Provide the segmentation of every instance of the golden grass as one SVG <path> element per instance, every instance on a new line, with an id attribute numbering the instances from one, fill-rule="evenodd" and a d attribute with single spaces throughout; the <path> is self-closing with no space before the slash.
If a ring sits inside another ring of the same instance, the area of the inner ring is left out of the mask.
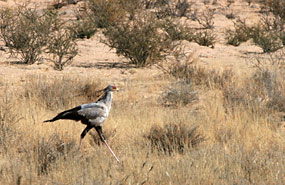
<path id="1" fill-rule="evenodd" d="M 41 87 L 33 88 L 26 86 L 13 87 L 7 84 L 0 90 L 1 97 L 0 112 L 0 184 L 139 184 L 282 184 L 285 180 L 284 138 L 285 134 L 277 127 L 272 127 L 273 121 L 269 119 L 268 114 L 252 111 L 244 106 L 235 107 L 235 111 L 226 113 L 223 100 L 223 95 L 219 89 L 201 91 L 198 106 L 179 106 L 175 108 L 159 105 L 157 96 L 152 97 L 152 95 L 161 93 L 161 89 L 168 84 L 168 80 L 154 79 L 150 82 L 148 77 L 129 82 L 122 83 L 121 91 L 114 94 L 114 103 L 108 120 L 104 123 L 103 130 L 111 134 L 107 141 L 123 163 L 118 164 L 105 147 L 92 144 L 92 137 L 88 134 L 83 141 L 82 151 L 77 150 L 80 133 L 85 127 L 78 122 L 66 121 L 60 121 L 53 123 L 41 123 L 46 119 L 65 109 L 87 101 L 83 94 L 79 98 L 75 96 L 70 96 L 70 102 L 67 101 L 54 111 L 42 105 L 44 100 L 36 96 Z M 177 151 L 170 155 L 152 149 L 150 142 L 144 136 L 150 133 L 152 126 L 156 125 L 161 126 L 170 123 L 182 123 L 191 127 L 199 126 L 197 131 L 207 139 L 195 148 L 189 148 L 182 154 Z M 68 88 L 89 84 L 97 81 L 90 76 L 83 77 L 82 81 L 78 81 L 72 76 L 67 74 L 64 78 L 70 83 Z M 55 83 L 54 79 L 43 76 L 29 77 L 29 85 Z M 70 95 L 73 91 L 64 91 L 65 95 Z M 28 90 L 31 96 L 22 96 Z M 62 78 L 58 76 L 55 80 Z"/>

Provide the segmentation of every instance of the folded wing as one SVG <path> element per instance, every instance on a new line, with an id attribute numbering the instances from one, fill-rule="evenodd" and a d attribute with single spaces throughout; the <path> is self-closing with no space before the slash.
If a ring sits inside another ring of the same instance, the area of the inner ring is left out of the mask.
<path id="1" fill-rule="evenodd" d="M 107 113 L 104 107 L 105 106 L 96 105 L 98 104 L 92 104 L 94 105 L 83 106 L 83 108 L 79 110 L 78 109 L 78 114 L 82 116 L 86 119 L 95 119 L 99 117 L 107 117 Z"/>

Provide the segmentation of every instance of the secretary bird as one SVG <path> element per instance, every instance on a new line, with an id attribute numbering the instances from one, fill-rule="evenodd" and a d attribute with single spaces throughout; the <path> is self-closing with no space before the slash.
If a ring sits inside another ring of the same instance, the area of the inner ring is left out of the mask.
<path id="1" fill-rule="evenodd" d="M 90 130 L 90 129 L 95 128 L 101 140 L 107 147 L 118 162 L 119 162 L 119 160 L 114 153 L 107 143 L 102 131 L 102 125 L 103 123 L 107 118 L 109 114 L 111 108 L 112 100 L 112 93 L 116 90 L 116 86 L 109 85 L 104 89 L 99 91 L 104 91 L 104 95 L 97 101 L 93 103 L 85 104 L 80 105 L 76 107 L 62 112 L 53 118 L 49 120 L 43 121 L 46 122 L 53 122 L 61 119 L 65 119 L 77 121 L 81 121 L 81 123 L 87 125 L 86 127 L 81 134 L 80 138 L 79 149 L 80 149 L 82 141 L 85 136 Z"/>

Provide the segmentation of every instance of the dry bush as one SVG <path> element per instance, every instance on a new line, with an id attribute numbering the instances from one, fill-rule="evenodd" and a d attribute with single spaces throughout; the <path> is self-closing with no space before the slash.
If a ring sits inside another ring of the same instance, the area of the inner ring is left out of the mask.
<path id="1" fill-rule="evenodd" d="M 185 62 L 187 63 L 182 64 L 178 60 L 178 62 L 171 65 L 167 71 L 167 73 L 178 79 L 180 79 L 185 80 L 185 81 L 194 85 L 203 86 L 210 88 L 215 88 L 222 89 L 228 86 L 232 83 L 233 83 L 234 78 L 234 74 L 232 70 L 231 69 L 227 69 L 222 72 L 217 71 L 213 69 L 214 70 L 210 70 L 203 67 L 196 65 L 192 65 L 194 64 Z"/>
<path id="2" fill-rule="evenodd" d="M 189 148 L 194 148 L 196 147 L 205 140 L 205 137 L 201 135 L 198 131 L 198 127 L 194 127 L 181 123 L 177 124 L 167 124 L 162 127 L 155 125 L 153 126 L 148 134 L 144 136 L 151 144 L 153 150 L 157 150 L 162 153 L 170 155 L 174 153 L 175 152 L 183 153 Z"/>
<path id="3" fill-rule="evenodd" d="M 36 79 L 32 76 L 28 77 L 25 87 L 24 97 L 29 99 L 36 100 L 40 105 L 45 107 L 51 110 L 57 110 L 73 106 L 77 103 L 80 103 L 94 101 L 102 94 L 96 91 L 102 87 L 100 83 L 89 79 L 80 78 L 70 78 L 66 77 L 50 79 L 48 76 L 40 75 Z"/>
<path id="4" fill-rule="evenodd" d="M 186 25 L 183 25 L 179 23 L 175 22 L 175 20 L 171 17 L 167 17 L 161 21 L 162 23 L 161 27 L 164 29 L 173 41 L 178 40 L 186 40 L 190 42 L 195 42 L 203 46 L 212 47 L 213 49 L 216 38 L 216 37 L 214 33 L 211 29 L 213 28 L 213 23 L 212 18 L 213 20 L 214 11 L 209 9 L 208 14 L 205 14 L 197 15 L 197 13 L 193 14 L 193 20 L 194 20 L 198 21 L 201 26 L 202 24 L 202 28 L 197 30 Z"/>
<path id="5" fill-rule="evenodd" d="M 76 21 L 76 25 L 72 27 L 73 31 L 75 28 L 76 37 L 81 38 L 85 37 L 89 38 L 96 32 L 98 28 L 106 28 L 120 23 L 125 21 L 134 19 L 137 15 L 136 14 L 141 11 L 141 9 L 145 6 L 145 2 L 140 0 L 133 1 L 131 0 L 90 0 L 85 3 L 77 13 L 77 17 L 78 21 Z"/>
<path id="6" fill-rule="evenodd" d="M 246 87 L 241 87 L 239 88 L 234 85 L 232 86 L 230 86 L 224 89 L 223 89 L 224 107 L 226 110 L 227 111 L 235 111 L 235 109 L 240 107 L 242 105 L 248 107 L 258 105 L 259 101 L 257 98 L 258 97 L 251 97 L 249 94 L 248 89 L 244 88 Z"/>
<path id="7" fill-rule="evenodd" d="M 215 13 L 215 9 L 212 9 L 208 7 L 206 7 L 206 10 L 202 11 L 204 12 L 198 13 L 197 10 L 192 14 L 192 18 L 193 20 L 198 22 L 202 27 L 204 29 L 213 29 L 214 27 L 214 21 L 213 21 Z"/>
<path id="8" fill-rule="evenodd" d="M 28 64 L 32 64 L 40 60 L 43 49 L 47 44 L 48 40 L 48 36 L 51 31 L 53 23 L 55 24 L 57 14 L 52 11 L 45 10 L 41 12 L 35 8 L 28 8 L 25 6 L 20 6 L 15 9 L 4 8 L 0 10 L 1 38 L 9 49 L 10 55 L 19 55 L 24 63 Z"/>
<path id="9" fill-rule="evenodd" d="M 194 30 L 193 32 L 190 27 L 184 25 L 178 24 L 180 23 L 175 23 L 174 20 L 170 19 L 165 19 L 162 23 L 162 27 L 167 33 L 171 39 L 172 41 L 181 40 L 186 40 L 190 42 L 194 40 L 193 38 L 194 34 Z"/>
<path id="10" fill-rule="evenodd" d="M 15 9 L 2 9 L 0 13 L 1 29 L 1 38 L 4 40 L 5 44 L 9 49 L 10 55 L 20 55 L 24 63 L 28 64 L 32 64 L 42 59 L 42 54 L 44 51 L 52 55 L 56 70 L 62 70 L 64 65 L 69 64 L 77 54 L 77 49 L 73 33 L 75 31 L 70 31 L 65 25 L 66 23 L 61 20 L 57 11 L 53 10 L 45 10 L 41 11 L 36 8 L 29 8 L 26 6 L 20 6 Z"/>
<path id="11" fill-rule="evenodd" d="M 49 35 L 49 39 L 46 51 L 48 54 L 52 55 L 52 61 L 54 64 L 54 69 L 59 70 L 63 70 L 63 67 L 71 63 L 74 57 L 78 54 L 78 50 L 76 42 L 74 38 L 73 32 L 66 28 L 62 27 L 54 31 Z"/>
<path id="12" fill-rule="evenodd" d="M 72 150 L 74 150 L 75 146 L 76 146 L 75 141 L 72 140 L 71 142 L 67 143 L 65 143 L 57 134 L 53 134 L 46 142 L 44 138 L 42 138 L 42 141 L 38 143 L 38 147 L 37 145 L 33 150 L 37 155 L 36 157 L 37 163 L 36 163 L 39 175 L 44 174 L 48 174 L 52 164 L 56 163 L 56 160 L 67 155 L 70 155 Z"/>
<path id="13" fill-rule="evenodd" d="M 214 48 L 214 44 L 216 40 L 216 37 L 213 31 L 211 30 L 207 30 L 199 31 L 192 29 L 189 27 L 178 23 L 174 23 L 172 19 L 167 19 L 163 21 L 162 27 L 167 33 L 171 39 L 171 40 L 175 41 L 176 40 L 186 40 L 190 42 L 195 42 L 200 45 Z"/>
<path id="14" fill-rule="evenodd" d="M 192 10 L 191 11 L 192 2 L 190 2 L 186 0 L 177 0 L 170 2 L 172 1 L 161 0 L 157 0 L 153 2 L 151 3 L 153 4 L 149 4 L 148 8 L 154 8 L 156 12 L 156 16 L 161 19 L 161 18 L 172 17 L 188 17 Z"/>
<path id="15" fill-rule="evenodd" d="M 73 26 L 69 29 L 72 29 L 74 33 L 74 37 L 77 38 L 83 39 L 85 38 L 89 39 L 90 38 L 96 33 L 97 29 L 95 26 L 93 21 L 91 21 L 87 18 L 82 18 L 84 19 L 80 19 L 74 22 Z"/>
<path id="16" fill-rule="evenodd" d="M 246 79 L 244 84 L 240 86 L 238 86 L 234 84 L 223 89 L 224 107 L 227 111 L 235 112 L 235 110 L 241 108 L 239 107 L 244 107 L 254 112 L 262 110 L 265 111 L 264 99 L 267 94 L 265 91 L 264 86 L 260 87 L 255 84 L 255 77 L 251 77 L 247 79 Z"/>
<path id="17" fill-rule="evenodd" d="M 232 69 L 226 69 L 221 72 L 218 72 L 214 70 L 212 70 L 212 76 L 210 82 L 212 84 L 208 84 L 209 87 L 215 87 L 219 89 L 222 89 L 232 84 L 234 84 L 233 83 L 235 79 L 235 75 Z"/>
<path id="18" fill-rule="evenodd" d="M 269 52 L 273 52 L 283 47 L 282 41 L 281 41 L 280 37 L 280 33 L 275 30 L 268 30 L 266 27 L 258 26 L 254 28 L 253 35 L 252 35 L 254 43 L 262 48 L 265 53 Z"/>
<path id="19" fill-rule="evenodd" d="M 253 38 L 254 43 L 262 48 L 264 52 L 273 52 L 283 47 L 284 43 L 284 27 L 285 23 L 284 19 L 281 18 L 280 15 L 276 14 L 273 13 L 273 15 L 267 12 L 266 13 L 266 14 L 261 17 L 261 19 L 258 24 L 250 27 L 245 24 L 245 21 L 238 20 L 238 21 L 234 23 L 235 25 L 235 31 L 229 30 L 226 31 L 226 35 L 227 43 L 236 46 L 240 45 L 240 43 L 248 40 L 251 38 Z M 269 10 L 274 11 L 270 9 L 269 7 Z"/>
<path id="20" fill-rule="evenodd" d="M 282 68 L 285 62 L 277 63 L 272 63 L 268 66 L 262 64 L 260 60 L 258 60 L 257 68 L 253 75 L 247 78 L 244 83 L 240 86 L 235 85 L 234 83 L 226 88 L 223 89 L 224 99 L 224 103 L 225 107 L 231 107 L 231 108 L 240 106 L 261 108 L 268 112 L 272 110 L 279 112 L 285 112 L 285 95 L 284 72 L 284 68 Z"/>
<path id="21" fill-rule="evenodd" d="M 51 6 L 56 9 L 59 9 L 70 4 L 76 4 L 81 1 L 83 0 L 55 0 Z"/>
<path id="22" fill-rule="evenodd" d="M 83 7 L 81 10 L 77 11 L 76 12 L 76 19 L 69 28 L 69 29 L 73 31 L 74 35 L 75 38 L 79 38 L 82 39 L 86 38 L 88 39 L 90 38 L 97 32 L 96 21 L 95 22 L 93 15 L 92 17 L 86 7 Z"/>
<path id="23" fill-rule="evenodd" d="M 235 24 L 235 31 L 229 30 L 226 31 L 226 35 L 227 43 L 231 45 L 237 46 L 253 37 L 253 39 L 254 43 L 262 48 L 264 52 L 273 52 L 283 47 L 282 45 L 283 39 L 283 31 L 280 31 L 280 28 L 276 22 L 275 23 L 276 19 L 271 19 L 267 16 L 260 21 L 258 25 L 252 26 L 250 27 L 246 25 L 245 21 L 238 20 Z"/>
<path id="24" fill-rule="evenodd" d="M 1 94 L 0 111 L 0 147 L 1 151 L 6 152 L 9 148 L 10 143 L 11 145 L 11 140 L 14 141 L 16 141 L 17 140 L 12 138 L 16 138 L 20 136 L 20 133 L 16 130 L 15 129 L 16 125 L 19 121 L 22 118 L 15 112 L 14 108 L 13 103 L 10 97 L 6 94 Z M 5 92 L 8 93 L 8 92 L 9 91 Z"/>
<path id="25" fill-rule="evenodd" d="M 184 80 L 183 82 L 176 82 L 173 84 L 161 94 L 161 101 L 166 105 L 173 105 L 178 106 L 176 105 L 181 105 L 186 106 L 184 105 L 192 104 L 198 101 L 198 92 L 193 88 L 191 84 L 187 84 Z"/>
<path id="26" fill-rule="evenodd" d="M 261 22 L 262 27 L 265 31 L 263 32 L 270 32 L 265 35 L 263 40 L 266 40 L 261 44 L 262 48 L 265 48 L 265 50 L 272 51 L 278 50 L 279 48 L 284 47 L 285 39 L 284 32 L 285 34 L 284 26 L 285 28 L 285 2 L 282 0 L 267 0 L 262 2 L 264 5 L 266 10 L 266 14 L 262 17 Z M 271 48 L 266 46 L 266 44 L 268 45 L 272 45 Z M 267 11 L 271 12 L 273 15 L 267 12 Z"/>
<path id="27" fill-rule="evenodd" d="M 124 21 L 127 15 L 127 13 L 121 1 L 119 0 L 90 0 L 84 5 L 83 10 L 85 15 L 94 22 L 94 25 L 98 28 L 105 28 L 113 25 L 119 22 Z"/>
<path id="28" fill-rule="evenodd" d="M 78 50 L 76 42 L 76 28 L 75 30 L 71 29 L 67 22 L 60 18 L 58 14 L 58 12 L 52 12 L 50 13 L 54 16 L 53 20 L 55 22 L 51 25 L 51 29 L 48 35 L 47 42 L 47 44 L 44 49 L 47 54 L 51 55 L 51 60 L 54 64 L 54 69 L 57 70 L 63 70 L 63 67 L 71 63 L 74 57 L 78 54 Z"/>
<path id="29" fill-rule="evenodd" d="M 285 2 L 282 0 L 265 0 L 267 1 L 262 1 L 262 4 L 263 2 L 265 6 L 267 6 L 272 13 L 277 17 L 281 18 L 283 21 L 284 24 L 285 22 L 284 23 L 285 19 Z"/>
<path id="30" fill-rule="evenodd" d="M 235 30 L 227 30 L 226 32 L 226 36 L 227 44 L 233 45 L 235 46 L 239 46 L 241 43 L 246 41 L 250 39 L 252 34 L 252 28 L 246 25 L 245 21 L 243 21 L 239 19 L 235 22 L 234 23 Z"/>
<path id="31" fill-rule="evenodd" d="M 261 92 L 258 93 L 259 97 L 260 98 L 266 102 L 266 107 L 280 112 L 285 112 L 285 96 L 284 71 L 271 71 L 267 69 L 262 71 L 257 71 L 252 78 L 253 78 L 253 83 L 255 83 L 257 87 L 259 87 Z"/>
<path id="32" fill-rule="evenodd" d="M 216 41 L 216 36 L 212 30 L 207 30 L 203 31 L 197 31 L 195 34 L 194 32 L 193 41 L 199 44 L 200 45 L 209 47 L 214 48 L 214 44 Z"/>
<path id="33" fill-rule="evenodd" d="M 164 60 L 169 52 L 172 48 L 172 44 L 170 39 L 164 34 L 159 32 L 160 25 L 154 18 L 150 13 L 150 15 L 146 15 L 132 21 L 121 23 L 117 23 L 112 26 L 107 27 L 104 31 L 105 38 L 104 43 L 110 47 L 116 49 L 116 53 L 125 57 L 133 64 L 138 67 L 142 67 L 152 65 L 159 62 Z"/>

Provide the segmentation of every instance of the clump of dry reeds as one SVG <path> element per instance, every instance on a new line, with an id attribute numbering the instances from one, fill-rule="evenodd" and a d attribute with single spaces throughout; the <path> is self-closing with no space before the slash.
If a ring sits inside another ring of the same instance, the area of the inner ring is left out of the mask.
<path id="1" fill-rule="evenodd" d="M 154 149 L 169 155 L 175 152 L 183 153 L 187 149 L 196 147 L 205 140 L 205 137 L 200 134 L 198 130 L 198 127 L 192 127 L 188 126 L 185 124 L 179 123 L 181 124 L 167 124 L 162 127 L 155 125 L 151 128 L 150 132 L 144 137 L 149 140 L 153 149 Z"/>

